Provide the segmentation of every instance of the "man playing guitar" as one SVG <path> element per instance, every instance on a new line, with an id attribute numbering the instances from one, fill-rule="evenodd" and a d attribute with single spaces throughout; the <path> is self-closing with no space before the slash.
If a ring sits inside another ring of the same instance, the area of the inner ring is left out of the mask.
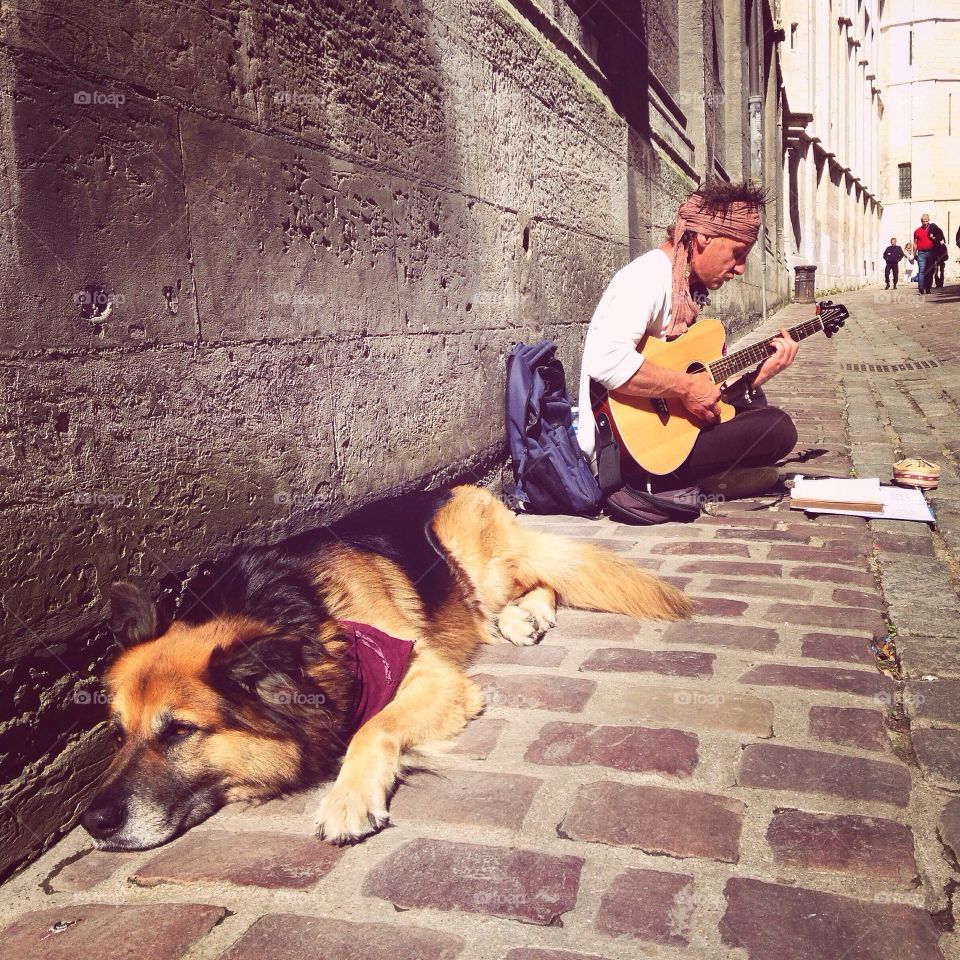
<path id="1" fill-rule="evenodd" d="M 720 409 L 721 385 L 706 371 L 690 372 L 657 365 L 639 352 L 641 340 L 666 341 L 680 336 L 693 324 L 708 292 L 744 273 L 746 260 L 759 234 L 764 193 L 748 183 L 707 182 L 680 205 L 675 223 L 664 243 L 618 271 L 604 293 L 587 331 L 581 371 L 578 434 L 580 446 L 596 470 L 596 425 L 594 410 L 607 391 L 613 398 L 656 398 L 679 403 L 693 421 L 702 428 L 687 458 L 667 475 L 655 476 L 624 463 L 627 483 L 662 489 L 698 484 L 704 492 L 746 497 L 774 485 L 775 471 L 742 469 L 768 467 L 787 455 L 797 442 L 797 430 L 788 414 L 769 405 L 759 387 L 792 364 L 799 346 L 785 328 L 770 342 L 758 367 L 745 377 L 745 399 L 734 403 L 738 415 L 721 423 Z"/>

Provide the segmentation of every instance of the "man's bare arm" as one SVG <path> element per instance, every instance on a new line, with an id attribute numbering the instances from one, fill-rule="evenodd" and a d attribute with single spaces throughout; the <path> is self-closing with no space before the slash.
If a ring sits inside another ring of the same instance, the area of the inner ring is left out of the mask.
<path id="1" fill-rule="evenodd" d="M 624 384 L 610 393 L 616 395 L 647 397 L 678 398 L 694 417 L 706 423 L 716 422 L 719 417 L 718 402 L 720 398 L 720 389 L 706 373 L 692 374 L 659 366 L 646 359 L 633 376 Z"/>

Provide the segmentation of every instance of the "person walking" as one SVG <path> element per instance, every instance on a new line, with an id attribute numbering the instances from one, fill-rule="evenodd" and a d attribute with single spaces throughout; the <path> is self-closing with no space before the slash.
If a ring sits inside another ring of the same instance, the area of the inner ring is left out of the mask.
<path id="1" fill-rule="evenodd" d="M 929 292 L 932 281 L 933 266 L 932 255 L 934 244 L 928 232 L 928 226 L 930 222 L 930 214 L 924 213 L 921 217 L 921 225 L 914 232 L 914 244 L 918 268 L 918 292 L 923 295 Z"/>
<path id="2" fill-rule="evenodd" d="M 913 244 L 909 242 L 903 248 L 905 257 L 904 262 L 904 275 L 905 279 L 908 283 L 916 281 L 916 259 Z"/>
<path id="3" fill-rule="evenodd" d="M 904 259 L 904 250 L 898 245 L 895 237 L 892 237 L 889 245 L 882 254 L 886 264 L 884 276 L 885 280 L 885 288 L 889 290 L 891 275 L 893 280 L 893 289 L 897 288 L 900 261 Z"/>
<path id="4" fill-rule="evenodd" d="M 935 222 L 929 222 L 928 227 L 928 235 L 933 243 L 931 256 L 933 285 L 938 288 L 942 288 L 944 284 L 945 265 L 949 256 L 946 238 L 942 229 Z"/>

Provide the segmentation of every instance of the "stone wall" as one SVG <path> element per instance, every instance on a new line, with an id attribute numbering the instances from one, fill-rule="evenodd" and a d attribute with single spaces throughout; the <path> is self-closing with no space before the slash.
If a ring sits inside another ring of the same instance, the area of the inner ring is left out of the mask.
<path id="1" fill-rule="evenodd" d="M 70 824 L 110 753 L 97 677 L 112 653 L 103 625 L 105 590 L 117 576 L 142 577 L 170 607 L 195 565 L 245 541 L 272 539 L 341 515 L 377 495 L 457 478 L 480 479 L 502 460 L 501 400 L 505 356 L 514 341 L 556 338 L 574 389 L 585 324 L 612 272 L 661 237 L 678 199 L 696 182 L 698 168 L 650 137 L 645 71 L 613 65 L 558 24 L 579 16 L 577 3 L 489 0 L 363 0 L 313 5 L 265 0 L 187 6 L 163 0 L 118 4 L 89 0 L 15 0 L 4 7 L 0 52 L 3 184 L 1 297 L 8 322 L 0 332 L 4 490 L 0 671 L 4 708 L 0 722 L 0 875 L 18 866 Z M 667 100 L 678 95 L 677 7 L 660 3 L 653 18 L 640 20 Z M 719 304 L 718 311 L 741 322 L 758 314 L 757 270 Z M 784 290 L 784 274 L 767 275 L 772 299 Z"/>

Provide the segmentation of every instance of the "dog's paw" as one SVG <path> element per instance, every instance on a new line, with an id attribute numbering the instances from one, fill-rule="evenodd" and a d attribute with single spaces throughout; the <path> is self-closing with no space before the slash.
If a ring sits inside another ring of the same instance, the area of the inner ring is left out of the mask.
<path id="1" fill-rule="evenodd" d="M 378 803 L 371 802 L 359 792 L 335 784 L 320 801 L 316 819 L 317 837 L 338 845 L 354 843 L 380 830 L 390 822 L 384 796 Z"/>
<path id="2" fill-rule="evenodd" d="M 541 626 L 533 615 L 515 604 L 510 604 L 501 610 L 497 619 L 497 626 L 500 633 L 506 640 L 515 645 L 531 645 L 537 643 L 543 636 L 546 628 Z"/>
<path id="3" fill-rule="evenodd" d="M 533 617 L 536 626 L 542 635 L 557 624 L 557 614 L 556 605 L 552 598 L 542 595 L 538 597 L 536 591 L 521 598 L 517 605 L 520 609 L 524 610 Z"/>

